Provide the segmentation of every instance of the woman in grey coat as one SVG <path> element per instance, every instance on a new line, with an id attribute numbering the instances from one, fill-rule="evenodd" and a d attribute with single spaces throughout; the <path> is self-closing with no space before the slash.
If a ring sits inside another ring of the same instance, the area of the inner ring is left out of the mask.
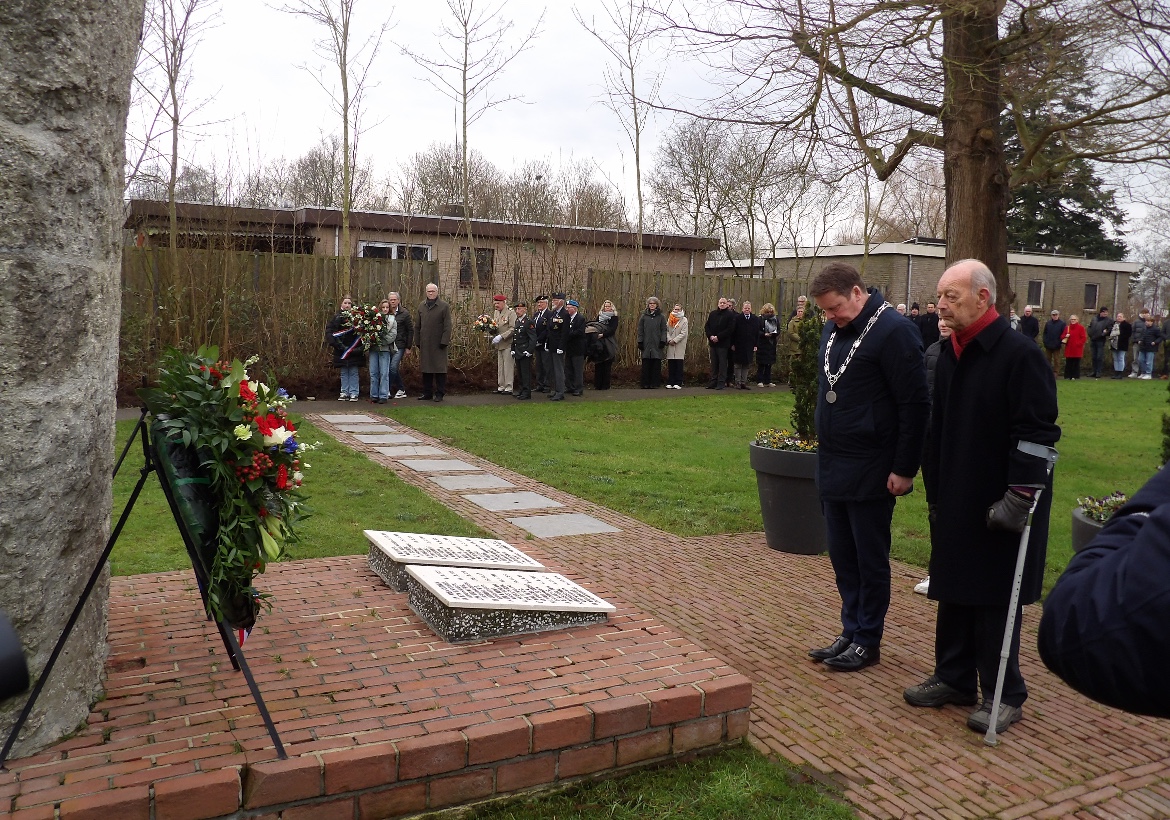
<path id="1" fill-rule="evenodd" d="M 657 297 L 652 296 L 647 299 L 647 309 L 639 318 L 637 333 L 637 344 L 642 360 L 641 389 L 657 389 L 661 384 L 661 362 L 665 352 L 667 337 L 667 321 L 660 308 L 660 303 Z"/>
<path id="2" fill-rule="evenodd" d="M 666 382 L 666 389 L 681 389 L 683 380 L 683 369 L 689 329 L 689 322 L 682 307 L 676 304 L 667 320 L 666 341 L 667 339 L 666 356 L 668 370 Z"/>

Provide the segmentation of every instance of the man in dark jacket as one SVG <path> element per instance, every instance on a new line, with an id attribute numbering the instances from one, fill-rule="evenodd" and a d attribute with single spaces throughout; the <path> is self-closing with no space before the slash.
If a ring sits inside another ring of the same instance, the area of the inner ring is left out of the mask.
<path id="1" fill-rule="evenodd" d="M 423 387 L 423 392 L 418 400 L 441 402 L 444 397 L 448 364 L 447 348 L 450 342 L 452 329 L 450 310 L 446 302 L 438 298 L 439 291 L 436 284 L 430 282 L 425 289 L 426 298 L 419 306 L 416 327 Z"/>
<path id="2" fill-rule="evenodd" d="M 395 351 L 389 364 L 390 390 L 397 390 L 392 398 L 401 399 L 406 397 L 405 385 L 401 377 L 400 369 L 402 360 L 408 356 L 413 342 L 413 324 L 409 311 L 402 308 L 400 304 L 400 295 L 396 292 L 391 292 L 388 296 L 391 312 L 394 316 L 396 323 Z"/>
<path id="3" fill-rule="evenodd" d="M 1087 329 L 1087 333 L 1091 344 L 1091 348 L 1093 369 L 1092 374 L 1093 378 L 1099 378 L 1104 364 L 1105 351 L 1108 338 L 1114 322 L 1107 307 L 1102 307 Z"/>
<path id="4" fill-rule="evenodd" d="M 967 726 L 982 733 L 988 729 L 1020 538 L 1038 489 L 1042 491 L 1033 518 L 1019 603 L 1033 603 L 1041 597 L 1052 483 L 1049 458 L 1059 437 L 1055 378 L 1038 349 L 1011 327 L 995 308 L 996 281 L 989 269 L 977 260 L 963 260 L 947 270 L 939 281 L 939 311 L 954 331 L 950 344 L 943 347 L 936 369 L 924 473 L 931 531 L 930 598 L 938 601 L 934 673 L 923 682 L 904 691 L 905 700 L 914 706 L 973 705 L 981 691 L 984 703 L 968 717 Z M 1021 619 L 1018 610 L 996 726 L 999 733 L 1021 718 L 1027 691 L 1017 662 Z"/>
<path id="5" fill-rule="evenodd" d="M 575 300 L 569 300 L 566 304 L 567 321 L 565 328 L 565 358 L 566 388 L 575 396 L 583 396 L 584 363 L 587 344 L 585 333 L 586 318 L 579 312 L 579 303 Z"/>
<path id="6" fill-rule="evenodd" d="M 825 518 L 829 552 L 841 600 L 841 633 L 831 645 L 809 651 L 809 655 L 837 671 L 857 671 L 879 662 L 885 615 L 889 605 L 891 524 L 896 498 L 910 492 L 919 467 L 929 406 L 921 338 L 914 324 L 891 308 L 876 289 L 867 290 L 856 268 L 837 261 L 826 266 L 813 280 L 809 294 L 826 315 L 818 360 L 822 363 L 816 417 L 818 443 L 817 480 Z"/>
<path id="7" fill-rule="evenodd" d="M 559 292 L 552 294 L 552 307 L 548 315 L 548 328 L 545 338 L 544 346 L 550 365 L 552 386 L 549 400 L 562 401 L 565 397 L 565 354 L 568 314 L 565 308 L 565 293 Z"/>
<path id="8" fill-rule="evenodd" d="M 1073 558 L 1045 600 L 1038 634 L 1038 651 L 1045 665 L 1076 690 L 1099 702 L 1131 712 L 1170 718 L 1170 593 L 1170 469 L 1161 469 L 1111 517 L 1094 539 Z"/>
<path id="9" fill-rule="evenodd" d="M 532 366 L 536 350 L 536 340 L 532 319 L 528 316 L 526 303 L 520 302 L 514 308 L 517 317 L 511 342 L 510 352 L 515 362 L 517 376 L 514 397 L 521 400 L 531 400 Z"/>
<path id="10" fill-rule="evenodd" d="M 1139 313 L 1138 317 L 1133 323 L 1131 338 L 1132 352 L 1132 368 L 1128 378 L 1138 378 L 1140 374 L 1140 355 L 1141 351 L 1140 346 L 1148 324 L 1152 321 L 1149 310 L 1143 308 Z"/>
<path id="11" fill-rule="evenodd" d="M 1036 343 L 1040 330 L 1039 320 L 1034 316 L 1032 305 L 1025 306 L 1023 314 L 1020 319 L 1019 331 L 1034 343 Z"/>
<path id="12" fill-rule="evenodd" d="M 735 326 L 735 315 L 728 306 L 728 300 L 724 297 L 719 297 L 717 309 L 709 314 L 704 331 L 709 343 L 711 363 L 711 380 L 706 389 L 723 389 L 728 362 L 728 354 Z"/>
<path id="13" fill-rule="evenodd" d="M 935 302 L 927 302 L 925 313 L 921 313 L 914 321 L 921 335 L 924 350 L 940 339 L 939 332 L 937 307 Z"/>
<path id="14" fill-rule="evenodd" d="M 735 385 L 739 389 L 748 389 L 748 372 L 758 347 L 759 336 L 762 329 L 762 320 L 752 312 L 751 301 L 744 301 L 740 312 L 735 313 L 735 321 L 730 352 L 733 364 Z"/>
<path id="15" fill-rule="evenodd" d="M 1051 311 L 1050 319 L 1044 326 L 1042 342 L 1046 358 L 1053 372 L 1054 378 L 1059 374 L 1062 357 L 1062 340 L 1064 331 L 1067 325 L 1060 317 L 1060 311 L 1055 309 Z"/>
<path id="16" fill-rule="evenodd" d="M 551 358 L 546 348 L 548 334 L 550 313 L 548 309 L 548 299 L 543 295 L 538 295 L 535 301 L 535 311 L 532 317 L 533 329 L 537 347 L 534 359 L 535 364 L 534 377 L 538 392 L 544 393 L 548 392 L 553 375 Z"/>

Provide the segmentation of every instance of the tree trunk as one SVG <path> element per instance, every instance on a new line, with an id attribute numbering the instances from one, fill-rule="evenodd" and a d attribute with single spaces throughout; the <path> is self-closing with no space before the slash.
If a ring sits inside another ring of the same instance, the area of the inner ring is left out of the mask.
<path id="1" fill-rule="evenodd" d="M 1006 212 L 1009 199 L 1008 176 L 998 125 L 1001 102 L 999 57 L 997 53 L 999 4 L 993 0 L 961 0 L 944 6 L 944 60 L 946 96 L 943 105 L 944 169 L 947 215 L 947 266 L 966 258 L 983 260 L 997 277 L 997 307 L 1004 316 L 1013 298 L 1007 275 L 1007 241 Z"/>
<path id="2" fill-rule="evenodd" d="M 6 67 L 0 76 L 0 194 L 0 358 L 0 508 L 0 604 L 20 634 L 33 678 L 39 676 L 101 553 L 109 530 L 119 326 L 124 137 L 131 78 L 143 16 L 143 0 L 9 0 L 0 4 L 0 50 Z M 107 575 L 102 575 L 15 748 L 14 755 L 28 755 L 78 727 L 100 690 L 106 643 Z M 0 708 L 0 732 L 6 737 L 25 699 L 16 697 Z"/>

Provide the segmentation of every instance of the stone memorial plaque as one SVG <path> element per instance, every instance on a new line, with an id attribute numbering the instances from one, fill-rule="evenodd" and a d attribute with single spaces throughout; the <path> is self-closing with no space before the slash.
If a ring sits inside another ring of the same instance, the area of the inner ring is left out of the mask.
<path id="1" fill-rule="evenodd" d="M 394 458 L 425 456 L 446 456 L 451 455 L 444 450 L 433 446 L 421 445 L 406 445 L 394 447 L 379 447 L 375 448 L 376 452 L 382 455 Z"/>
<path id="2" fill-rule="evenodd" d="M 370 424 L 379 423 L 385 420 L 384 418 L 373 418 L 360 414 L 326 414 L 321 417 L 327 421 L 334 424 Z"/>
<path id="3" fill-rule="evenodd" d="M 398 432 L 399 428 L 392 427 L 384 424 L 339 424 L 338 428 L 344 432 L 355 434 L 361 433 L 365 434 L 372 433 L 384 433 L 388 434 Z"/>
<path id="4" fill-rule="evenodd" d="M 354 436 L 361 442 L 367 444 L 389 445 L 402 444 L 420 443 L 419 439 L 407 434 L 392 434 L 366 435 L 358 434 Z"/>
<path id="5" fill-rule="evenodd" d="M 605 622 L 615 607 L 560 574 L 410 565 L 406 570 L 409 577 L 409 606 L 444 640 L 453 643 L 550 630 Z"/>
<path id="6" fill-rule="evenodd" d="M 390 586 L 401 593 L 407 590 L 406 566 L 412 564 L 443 566 L 504 569 L 528 571 L 545 571 L 544 565 L 502 540 L 445 536 L 417 533 L 365 530 L 364 534 L 371 543 L 368 561 L 372 570 Z"/>
<path id="7" fill-rule="evenodd" d="M 619 528 L 614 527 L 592 516 L 581 513 L 564 513 L 559 514 L 538 515 L 506 519 L 511 523 L 527 530 L 539 538 L 548 538 L 571 535 L 621 532 Z"/>
<path id="8" fill-rule="evenodd" d="M 445 489 L 455 491 L 460 490 L 481 489 L 514 488 L 515 484 L 497 476 L 486 473 L 482 474 L 468 474 L 449 476 L 428 476 L 429 480 Z"/>
<path id="9" fill-rule="evenodd" d="M 534 492 L 521 491 L 523 492 L 476 494 L 467 494 L 462 497 L 483 508 L 492 511 L 506 511 L 530 509 L 564 507 L 564 504 Z"/>
<path id="10" fill-rule="evenodd" d="M 423 472 L 480 472 L 481 468 L 457 459 L 444 459 L 440 460 L 424 459 L 416 460 L 402 460 L 400 463 L 416 471 Z"/>

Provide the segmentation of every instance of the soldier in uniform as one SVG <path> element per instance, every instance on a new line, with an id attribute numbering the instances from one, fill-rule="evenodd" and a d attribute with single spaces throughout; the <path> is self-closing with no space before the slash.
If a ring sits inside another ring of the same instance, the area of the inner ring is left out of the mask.
<path id="1" fill-rule="evenodd" d="M 533 320 L 527 316 L 527 306 L 523 301 L 514 306 L 516 317 L 510 352 L 515 362 L 516 379 L 517 389 L 513 394 L 515 398 L 522 400 L 531 400 L 532 374 L 532 365 L 536 348 L 536 338 Z"/>
<path id="2" fill-rule="evenodd" d="M 566 323 L 565 354 L 567 387 L 573 396 L 583 396 L 583 388 L 584 365 L 586 349 L 585 326 L 585 317 L 579 313 L 579 303 L 574 300 L 568 300 L 566 307 L 569 319 Z"/>
<path id="3" fill-rule="evenodd" d="M 545 393 L 549 391 L 549 382 L 552 376 L 552 364 L 546 348 L 548 329 L 549 314 L 547 297 L 542 294 L 535 299 L 535 311 L 532 317 L 533 331 L 536 343 L 535 366 L 535 381 L 538 392 Z"/>
<path id="4" fill-rule="evenodd" d="M 555 401 L 563 401 L 565 397 L 565 350 L 569 318 L 565 305 L 565 293 L 560 292 L 552 294 L 552 306 L 548 320 L 548 330 L 544 347 L 551 363 L 552 379 L 553 383 L 549 399 Z"/>

